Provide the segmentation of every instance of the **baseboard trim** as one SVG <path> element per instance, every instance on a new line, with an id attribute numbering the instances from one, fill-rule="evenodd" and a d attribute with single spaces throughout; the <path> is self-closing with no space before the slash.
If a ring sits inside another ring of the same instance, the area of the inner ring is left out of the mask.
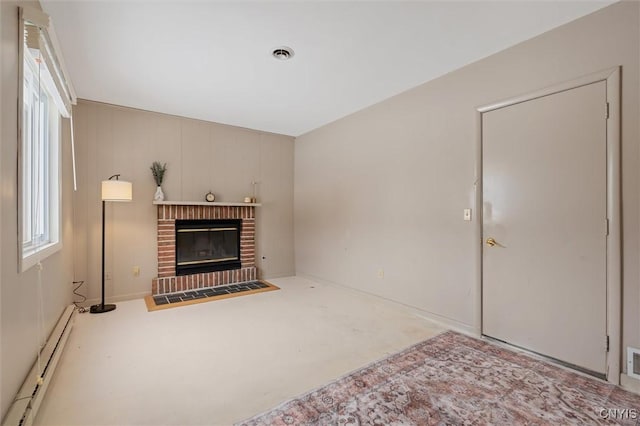
<path id="1" fill-rule="evenodd" d="M 129 294 L 105 298 L 105 303 L 112 303 L 121 302 L 138 299 L 142 299 L 146 296 L 151 294 L 150 290 L 145 292 L 133 293 Z M 88 299 L 81 304 L 86 307 L 97 304 L 101 303 L 101 299 L 96 298 L 94 299 Z"/>
<path id="2" fill-rule="evenodd" d="M 295 276 L 295 273 L 293 272 L 290 272 L 286 273 L 281 273 L 269 274 L 265 275 L 259 279 L 261 279 L 267 280 L 272 279 L 283 278 Z"/>
<path id="3" fill-rule="evenodd" d="M 330 281 L 311 275 L 299 273 L 295 276 L 322 284 L 339 287 L 339 288 L 351 291 L 355 293 L 397 304 L 411 310 L 413 314 L 428 321 L 432 322 L 442 327 L 473 337 L 480 337 L 480 332 L 471 325 L 463 323 L 453 319 L 436 314 L 402 302 L 357 289 L 338 283 Z"/>
<path id="4" fill-rule="evenodd" d="M 151 291 L 141 292 L 128 294 L 109 297 L 105 298 L 105 303 L 114 303 L 121 302 L 138 299 L 143 299 L 147 296 L 151 295 Z M 273 279 L 282 278 L 295 276 L 295 273 L 291 272 L 292 273 L 275 274 L 271 274 L 260 279 L 268 280 Z M 102 299 L 96 298 L 88 299 L 78 305 L 86 307 L 100 303 Z"/>
<path id="5" fill-rule="evenodd" d="M 626 373 L 620 373 L 620 386 L 624 389 L 637 394 L 640 394 L 640 380 L 633 378 L 629 377 Z"/>

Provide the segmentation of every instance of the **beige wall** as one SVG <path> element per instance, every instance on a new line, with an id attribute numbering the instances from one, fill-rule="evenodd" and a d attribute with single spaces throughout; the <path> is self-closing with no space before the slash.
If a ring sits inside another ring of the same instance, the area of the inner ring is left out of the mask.
<path id="1" fill-rule="evenodd" d="M 0 171 L 1 175 L 0 192 L 1 253 L 0 260 L 0 352 L 1 356 L 0 375 L 0 416 L 4 416 L 19 388 L 36 359 L 38 347 L 38 321 L 37 272 L 35 267 L 23 273 L 18 273 L 17 228 L 17 208 L 18 204 L 17 187 L 17 114 L 16 101 L 18 94 L 18 10 L 16 1 L 0 1 L 1 79 L 0 83 L 2 110 L 0 158 Z M 65 306 L 71 303 L 71 287 L 73 276 L 72 194 L 71 154 L 68 119 L 62 121 L 62 224 L 62 237 L 63 249 L 43 261 L 42 279 L 43 285 L 44 331 L 47 336 L 57 321 Z M 39 7 L 38 3 L 29 3 L 33 7 Z"/>
<path id="2" fill-rule="evenodd" d="M 168 163 L 163 187 L 167 200 L 204 201 L 204 194 L 212 189 L 218 201 L 241 201 L 252 193 L 251 181 L 259 181 L 257 196 L 262 206 L 257 208 L 257 261 L 261 276 L 266 278 L 293 274 L 293 138 L 218 124 L 88 101 L 80 101 L 74 109 L 78 178 L 78 191 L 75 195 L 76 278 L 87 281 L 89 299 L 100 298 L 100 229 L 101 217 L 100 182 L 117 172 L 133 183 L 133 201 L 129 203 L 111 203 L 107 205 L 107 228 L 106 271 L 113 278 L 105 282 L 107 299 L 120 300 L 150 294 L 152 278 L 157 277 L 156 224 L 156 207 L 152 204 L 155 186 L 149 167 L 154 160 Z M 140 266 L 140 276 L 133 276 L 133 266 Z"/>
<path id="3" fill-rule="evenodd" d="M 476 107 L 536 90 L 617 65 L 622 65 L 623 269 L 623 345 L 640 345 L 640 272 L 638 268 L 640 231 L 638 202 L 639 192 L 639 29 L 640 3 L 623 2 L 604 9 L 297 138 L 295 156 L 295 226 L 296 272 L 385 297 L 419 308 L 431 316 L 468 329 L 476 329 L 475 308 L 480 303 L 475 288 L 474 223 L 463 221 L 463 209 L 474 207 L 474 177 L 476 137 Z M 378 278 L 378 269 L 384 269 L 384 278 Z"/>

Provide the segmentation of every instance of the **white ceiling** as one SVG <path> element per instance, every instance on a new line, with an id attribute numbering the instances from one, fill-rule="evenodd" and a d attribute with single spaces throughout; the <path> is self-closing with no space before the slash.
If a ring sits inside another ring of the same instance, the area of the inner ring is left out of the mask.
<path id="1" fill-rule="evenodd" d="M 429 1 L 421 2 L 303 1 L 285 2 L 155 1 L 74 1 L 42 0 L 43 9 L 52 17 L 71 79 L 80 98 L 297 136 L 603 7 L 615 1 Z M 291 61 L 277 61 L 271 55 L 271 50 L 282 45 L 293 47 L 295 55 Z"/>

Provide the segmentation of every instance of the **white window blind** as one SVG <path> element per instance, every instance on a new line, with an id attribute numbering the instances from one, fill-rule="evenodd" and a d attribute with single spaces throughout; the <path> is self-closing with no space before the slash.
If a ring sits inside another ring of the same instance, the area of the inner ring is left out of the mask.
<path id="1" fill-rule="evenodd" d="M 51 85 L 55 92 L 55 101 L 59 109 L 61 115 L 66 118 L 70 118 L 72 111 L 71 106 L 76 103 L 76 98 L 74 89 L 68 76 L 60 50 L 53 24 L 47 14 L 38 10 L 25 7 L 21 7 L 20 11 L 22 22 L 24 23 L 25 39 L 31 49 L 37 49 L 41 57 L 45 64 L 47 84 Z"/>

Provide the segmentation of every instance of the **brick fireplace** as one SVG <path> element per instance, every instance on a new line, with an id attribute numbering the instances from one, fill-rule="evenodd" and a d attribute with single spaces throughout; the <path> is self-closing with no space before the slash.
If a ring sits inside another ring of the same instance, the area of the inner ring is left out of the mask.
<path id="1" fill-rule="evenodd" d="M 152 295 L 171 293 L 255 280 L 258 276 L 255 264 L 255 205 L 247 205 L 231 203 L 227 205 L 203 203 L 171 202 L 157 202 L 157 233 L 158 277 L 152 280 Z M 176 220 L 216 220 L 219 219 L 241 219 L 240 244 L 240 269 L 235 269 L 191 274 L 177 276 L 176 271 Z"/>

